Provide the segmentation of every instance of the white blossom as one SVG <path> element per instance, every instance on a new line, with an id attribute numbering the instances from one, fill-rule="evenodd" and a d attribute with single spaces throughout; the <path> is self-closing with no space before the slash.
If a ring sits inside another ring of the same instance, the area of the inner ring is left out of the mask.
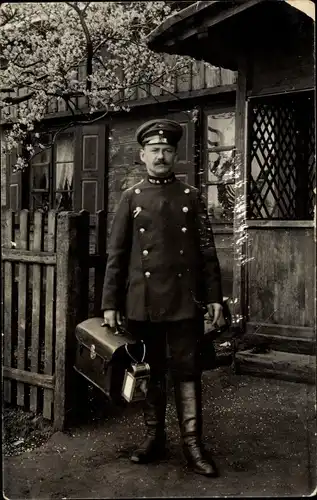
<path id="1" fill-rule="evenodd" d="M 96 111 L 116 111 L 129 109 L 128 102 L 137 88 L 161 87 L 171 92 L 172 73 L 187 73 L 189 58 L 155 53 L 148 49 L 146 41 L 147 34 L 173 13 L 168 2 L 23 2 L 17 3 L 5 3 L 0 6 L 0 103 L 1 121 L 12 125 L 7 134 L 7 146 L 8 152 L 22 145 L 37 146 L 36 141 L 40 139 L 38 126 L 45 116 L 50 105 L 57 99 L 64 102 L 69 113 L 83 113 L 78 107 L 76 99 L 81 96 L 85 98 L 89 109 L 85 111 L 85 120 Z M 9 97 L 22 97 L 27 94 L 27 99 L 15 105 L 10 105 Z M 32 131 L 36 132 L 30 141 Z"/>

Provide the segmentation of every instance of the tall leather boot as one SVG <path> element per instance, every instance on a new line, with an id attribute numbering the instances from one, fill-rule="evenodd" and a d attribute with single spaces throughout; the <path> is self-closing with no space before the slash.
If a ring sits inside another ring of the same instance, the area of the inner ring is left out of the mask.
<path id="1" fill-rule="evenodd" d="M 201 442 L 202 424 L 201 389 L 199 381 L 175 381 L 175 400 L 180 428 L 183 451 L 186 459 L 190 468 L 196 473 L 211 477 L 218 477 L 218 472 L 215 465 L 212 460 L 207 460 L 204 456 L 204 450 Z"/>
<path id="2" fill-rule="evenodd" d="M 165 428 L 166 398 L 166 380 L 165 377 L 158 380 L 150 380 L 146 399 L 144 403 L 143 411 L 146 430 L 146 438 L 139 447 L 135 450 L 131 456 L 131 461 L 135 463 L 144 464 L 158 460 L 164 456 L 165 452 L 166 437 Z"/>

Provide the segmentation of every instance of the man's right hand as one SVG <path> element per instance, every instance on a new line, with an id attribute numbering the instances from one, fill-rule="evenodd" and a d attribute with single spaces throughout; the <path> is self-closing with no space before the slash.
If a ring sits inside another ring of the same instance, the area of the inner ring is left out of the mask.
<path id="1" fill-rule="evenodd" d="M 120 325 L 122 324 L 121 315 L 119 311 L 113 310 L 105 310 L 103 314 L 104 320 L 101 326 L 108 326 L 112 328 L 116 327 L 117 324 Z"/>

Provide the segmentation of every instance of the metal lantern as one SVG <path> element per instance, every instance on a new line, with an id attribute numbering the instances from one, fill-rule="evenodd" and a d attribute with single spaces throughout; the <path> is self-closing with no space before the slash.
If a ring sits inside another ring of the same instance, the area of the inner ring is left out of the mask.
<path id="1" fill-rule="evenodd" d="M 122 395 L 124 399 L 128 402 L 132 402 L 144 400 L 146 397 L 148 389 L 148 384 L 150 376 L 150 367 L 148 363 L 133 363 L 129 368 L 125 370 L 125 373 L 122 388 Z"/>
<path id="2" fill-rule="evenodd" d="M 150 377 L 150 368 L 149 364 L 144 362 L 145 354 L 145 346 L 142 341 L 144 350 L 143 355 L 141 362 L 138 362 L 129 352 L 127 344 L 125 346 L 126 351 L 130 357 L 134 361 L 125 371 L 125 373 L 122 388 L 122 395 L 124 399 L 128 402 L 132 402 L 144 400 L 146 397 L 148 389 L 148 385 Z"/>

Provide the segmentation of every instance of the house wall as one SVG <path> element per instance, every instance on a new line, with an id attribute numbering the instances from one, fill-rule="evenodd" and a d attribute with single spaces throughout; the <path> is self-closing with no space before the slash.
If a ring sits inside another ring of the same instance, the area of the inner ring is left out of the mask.
<path id="1" fill-rule="evenodd" d="M 312 227 L 277 227 L 260 231 L 254 229 L 250 229 L 250 238 L 252 242 L 250 246 L 248 267 L 249 283 L 249 291 L 252 298 L 250 304 L 249 321 L 269 325 L 279 324 L 288 325 L 292 328 L 301 327 L 314 327 L 314 243 Z"/>
<path id="2" fill-rule="evenodd" d="M 268 221 L 248 221 L 248 262 L 243 271 L 246 288 L 245 297 L 247 314 L 246 333 L 255 342 L 262 338 L 272 348 L 288 352 L 313 353 L 315 349 L 314 325 L 315 267 L 315 250 L 312 221 L 288 221 L 280 220 L 275 223 Z M 263 96 L 263 103 L 266 95 L 285 94 L 314 88 L 314 44 L 311 34 L 304 32 L 297 35 L 293 42 L 280 40 L 280 44 L 272 46 L 267 39 L 267 46 L 259 47 L 250 52 L 246 73 L 247 79 L 247 92 L 245 97 Z"/>
<path id="3" fill-rule="evenodd" d="M 315 76 L 314 65 L 314 38 L 303 34 L 302 38 L 298 39 L 296 44 L 281 46 L 277 46 L 268 50 L 264 47 L 260 48 L 256 54 L 250 55 L 250 62 L 248 80 L 248 89 L 254 96 L 277 91 L 290 90 L 299 90 L 314 87 Z"/>

